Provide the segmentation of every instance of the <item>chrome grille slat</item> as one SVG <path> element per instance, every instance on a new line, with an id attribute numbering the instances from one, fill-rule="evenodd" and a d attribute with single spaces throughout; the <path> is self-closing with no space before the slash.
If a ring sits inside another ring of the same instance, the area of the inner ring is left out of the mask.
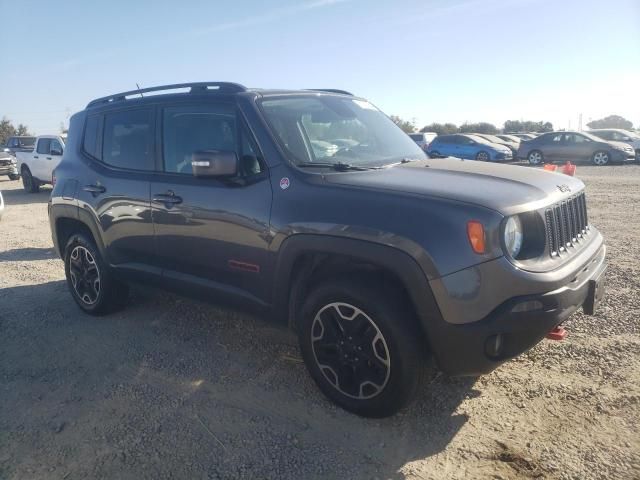
<path id="1" fill-rule="evenodd" d="M 588 221 L 587 216 L 586 201 L 584 193 L 579 194 L 569 198 L 547 208 L 544 213 L 545 223 L 545 233 L 549 254 L 553 257 L 565 254 L 571 251 L 571 247 L 582 241 L 584 235 L 588 229 Z"/>

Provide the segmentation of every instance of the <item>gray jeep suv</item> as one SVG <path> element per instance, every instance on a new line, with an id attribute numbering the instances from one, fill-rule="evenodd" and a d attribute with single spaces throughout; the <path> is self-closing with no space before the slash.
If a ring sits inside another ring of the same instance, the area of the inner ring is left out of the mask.
<path id="1" fill-rule="evenodd" d="M 531 348 L 578 309 L 592 314 L 603 292 L 605 248 L 601 234 L 588 220 L 584 185 L 579 179 L 533 169 L 454 159 L 432 159 L 370 102 L 340 90 L 255 90 L 231 83 L 216 82 L 165 86 L 122 93 L 95 100 L 71 118 L 67 148 L 57 170 L 48 212 L 54 244 L 64 262 L 68 287 L 75 302 L 88 314 L 104 314 L 126 303 L 128 282 L 140 281 L 189 295 L 254 310 L 296 330 L 307 369 L 325 395 L 343 407 L 365 417 L 394 414 L 415 395 L 430 359 L 448 375 L 476 375 L 490 372 L 503 362 Z"/>

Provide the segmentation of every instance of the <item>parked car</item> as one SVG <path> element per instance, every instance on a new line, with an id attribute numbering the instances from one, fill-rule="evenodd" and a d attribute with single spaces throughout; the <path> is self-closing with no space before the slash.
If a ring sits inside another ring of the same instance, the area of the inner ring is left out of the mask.
<path id="1" fill-rule="evenodd" d="M 412 133 L 408 134 L 411 139 L 424 151 L 426 152 L 429 144 L 434 139 L 439 135 L 434 132 L 420 132 L 418 133 Z"/>
<path id="2" fill-rule="evenodd" d="M 512 140 L 506 140 L 501 138 L 496 135 L 474 133 L 473 135 L 484 139 L 491 143 L 505 146 L 510 149 L 514 158 L 515 158 L 520 142 L 510 141 Z"/>
<path id="3" fill-rule="evenodd" d="M 430 143 L 427 152 L 431 157 L 449 156 L 466 159 L 473 159 L 483 161 L 508 161 L 513 159 L 513 155 L 510 149 L 503 145 L 492 143 L 485 139 L 474 135 L 466 134 L 455 134 L 451 135 L 440 135 Z"/>
<path id="4" fill-rule="evenodd" d="M 569 161 L 576 162 L 589 161 L 596 165 L 601 166 L 614 162 L 621 163 L 635 160 L 635 152 L 630 145 L 620 142 L 608 142 L 586 132 L 573 132 L 563 131 L 546 133 L 532 140 L 521 142 L 517 156 L 518 158 L 527 159 L 530 164 L 535 165 L 545 163 Z"/>
<path id="5" fill-rule="evenodd" d="M 506 141 L 515 142 L 513 143 L 519 144 L 522 140 L 521 138 L 513 135 L 505 134 L 496 134 L 497 137 L 502 139 Z"/>
<path id="6" fill-rule="evenodd" d="M 8 176 L 10 180 L 16 180 L 20 178 L 17 168 L 17 162 L 15 157 L 8 152 L 4 151 L 0 151 L 0 176 Z"/>
<path id="7" fill-rule="evenodd" d="M 40 186 L 44 184 L 51 184 L 53 180 L 53 173 L 58 164 L 59 164 L 63 154 L 65 145 L 64 140 L 61 136 L 51 135 L 44 135 L 37 137 L 35 144 L 35 149 L 28 151 L 17 152 L 17 167 L 22 177 L 23 185 L 25 191 L 32 193 L 39 191 Z"/>
<path id="8" fill-rule="evenodd" d="M 30 136 L 12 136 L 8 138 L 8 139 L 4 148 L 4 151 L 9 153 L 15 156 L 17 152 L 31 151 L 34 146 L 36 137 Z"/>
<path id="9" fill-rule="evenodd" d="M 530 140 L 536 138 L 537 136 L 533 134 L 529 133 L 511 133 L 510 135 L 516 136 L 522 140 Z"/>
<path id="10" fill-rule="evenodd" d="M 605 248 L 600 232 L 588 222 L 584 185 L 579 179 L 520 167 L 454 159 L 431 160 L 405 133 L 367 100 L 345 93 L 248 89 L 238 84 L 213 82 L 149 88 L 98 98 L 70 118 L 70 135 L 49 202 L 49 216 L 54 246 L 64 261 L 67 284 L 72 298 L 83 311 L 97 316 L 126 304 L 128 282 L 139 281 L 256 311 L 297 330 L 302 356 L 313 379 L 330 400 L 357 414 L 378 417 L 392 414 L 417 394 L 428 358 L 449 375 L 480 375 L 531 348 L 579 308 L 592 315 L 604 292 Z M 333 138 L 356 142 L 318 157 L 309 142 L 322 141 L 334 144 Z"/>
<path id="11" fill-rule="evenodd" d="M 588 132 L 589 133 L 604 140 L 611 141 L 622 142 L 631 145 L 635 152 L 636 160 L 640 160 L 640 135 L 637 133 L 620 129 L 595 129 Z"/>

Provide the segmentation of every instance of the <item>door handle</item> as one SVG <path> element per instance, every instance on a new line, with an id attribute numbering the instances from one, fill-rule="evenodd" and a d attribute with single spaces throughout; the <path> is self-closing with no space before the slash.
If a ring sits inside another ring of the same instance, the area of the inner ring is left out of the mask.
<path id="1" fill-rule="evenodd" d="M 47 160 L 51 160 L 53 158 L 51 157 L 46 157 Z"/>
<path id="2" fill-rule="evenodd" d="M 85 185 L 83 188 L 84 191 L 91 193 L 95 196 L 95 195 L 103 193 L 107 190 L 106 189 L 105 187 L 101 185 L 96 185 L 93 184 L 89 185 Z"/>
<path id="3" fill-rule="evenodd" d="M 38 159 L 40 157 L 36 155 L 33 156 L 34 159 Z"/>
<path id="4" fill-rule="evenodd" d="M 155 194 L 153 197 L 153 202 L 165 204 L 179 204 L 183 201 L 181 197 L 177 196 L 171 191 L 161 194 Z"/>

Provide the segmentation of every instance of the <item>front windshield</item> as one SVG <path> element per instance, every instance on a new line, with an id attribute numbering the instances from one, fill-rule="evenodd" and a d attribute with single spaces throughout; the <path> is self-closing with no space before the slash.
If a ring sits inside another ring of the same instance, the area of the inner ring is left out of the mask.
<path id="1" fill-rule="evenodd" d="M 425 158 L 425 154 L 410 137 L 399 128 L 385 115 L 365 100 L 333 96 L 317 96 L 267 98 L 261 102 L 266 119 L 282 146 L 296 164 L 328 163 L 333 164 L 342 163 L 356 166 L 373 167 L 397 162 L 407 159 L 418 159 Z"/>

